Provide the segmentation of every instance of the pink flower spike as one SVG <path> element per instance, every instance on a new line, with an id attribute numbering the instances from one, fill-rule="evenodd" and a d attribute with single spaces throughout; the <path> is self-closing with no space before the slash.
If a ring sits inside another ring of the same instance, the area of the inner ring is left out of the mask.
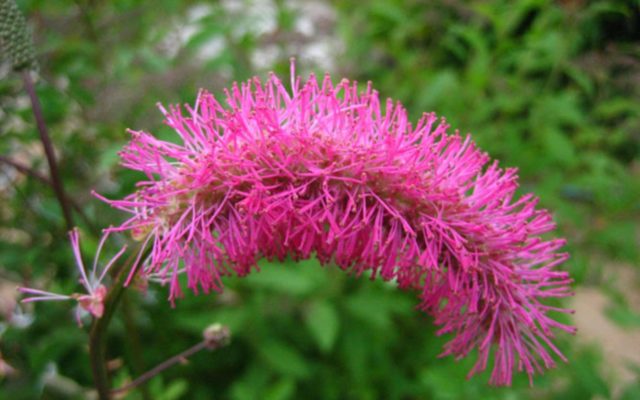
<path id="1" fill-rule="evenodd" d="M 418 293 L 419 309 L 433 317 L 439 333 L 451 336 L 442 354 L 460 358 L 476 352 L 477 361 L 470 375 L 492 367 L 490 384 L 510 385 L 514 371 L 523 371 L 531 377 L 565 358 L 552 341 L 557 329 L 573 334 L 575 328 L 555 321 L 553 313 L 569 311 L 545 304 L 549 299 L 571 296 L 569 275 L 559 269 L 567 257 L 561 240 L 546 237 L 555 228 L 550 213 L 537 207 L 535 195 L 516 196 L 518 180 L 515 168 L 502 169 L 467 136 L 449 132 L 449 124 L 434 114 L 425 114 L 413 124 L 400 102 L 382 101 L 370 83 L 362 91 L 357 83 L 344 79 L 335 84 L 328 75 L 319 80 L 312 74 L 306 81 L 296 76 L 292 61 L 290 90 L 272 73 L 264 84 L 258 77 L 231 87 L 222 98 L 200 90 L 193 107 L 160 107 L 166 124 L 176 132 L 177 140 L 168 142 L 144 131 L 131 131 L 131 140 L 121 153 L 122 165 L 145 175 L 132 194 L 120 200 L 101 199 L 131 216 L 113 231 L 130 231 L 134 238 L 147 240 L 151 250 L 144 266 L 130 272 L 128 282 L 139 276 L 168 285 L 171 304 L 182 295 L 184 286 L 196 293 L 221 292 L 224 275 L 244 276 L 257 269 L 259 259 L 300 260 L 315 256 L 323 264 L 332 264 L 349 273 L 377 277 Z"/>

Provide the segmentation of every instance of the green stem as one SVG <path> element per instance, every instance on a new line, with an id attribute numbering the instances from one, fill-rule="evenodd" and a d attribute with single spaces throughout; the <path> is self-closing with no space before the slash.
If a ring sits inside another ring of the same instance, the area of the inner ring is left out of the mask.
<path id="1" fill-rule="evenodd" d="M 141 375 L 144 371 L 142 354 L 141 351 L 140 340 L 133 313 L 134 312 L 132 300 L 128 292 L 124 292 L 122 302 L 122 309 L 125 327 L 127 335 L 133 370 L 135 375 Z M 139 387 L 143 400 L 153 400 L 147 386 L 142 383 Z"/>
<path id="2" fill-rule="evenodd" d="M 133 264 L 137 258 L 139 251 L 145 251 L 138 246 L 131 254 L 125 263 L 122 264 L 117 272 L 112 286 L 104 302 L 104 311 L 101 318 L 94 319 L 90 332 L 89 343 L 90 362 L 94 379 L 94 383 L 100 400 L 111 400 L 110 380 L 106 360 L 106 339 L 108 327 L 114 314 L 118 304 L 126 288 L 124 285 L 129 271 L 137 266 Z M 144 259 L 145 255 L 143 254 L 140 260 Z"/>
<path id="3" fill-rule="evenodd" d="M 90 333 L 89 345 L 91 366 L 95 384 L 98 394 L 100 400 L 110 400 L 110 382 L 106 362 L 106 335 L 108 327 L 117 305 L 125 289 L 123 284 L 126 274 L 121 273 L 122 279 L 118 279 L 105 300 L 105 307 L 103 317 L 94 320 Z"/>

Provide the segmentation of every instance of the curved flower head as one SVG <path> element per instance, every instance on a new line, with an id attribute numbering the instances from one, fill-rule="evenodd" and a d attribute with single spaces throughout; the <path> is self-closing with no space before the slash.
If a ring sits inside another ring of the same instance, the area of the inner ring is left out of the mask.
<path id="1" fill-rule="evenodd" d="M 515 169 L 502 169 L 477 148 L 469 136 L 448 133 L 449 124 L 432 114 L 425 114 L 414 126 L 401 104 L 388 100 L 383 103 L 370 84 L 361 92 L 356 82 L 341 80 L 336 86 L 328 76 L 319 82 L 313 75 L 305 82 L 292 73 L 292 93 L 272 74 L 265 84 L 257 78 L 231 88 L 223 101 L 202 90 L 193 106 L 161 108 L 166 123 L 178 133 L 178 143 L 163 141 L 148 132 L 131 131 L 132 139 L 121 154 L 124 167 L 143 172 L 147 179 L 138 183 L 138 190 L 123 200 L 104 200 L 131 214 L 131 218 L 115 230 L 129 230 L 137 238 L 147 238 L 152 244 L 150 258 L 142 271 L 169 281 L 171 302 L 183 293 L 177 276 L 185 273 L 187 286 L 195 292 L 222 291 L 221 277 L 230 274 L 244 275 L 257 268 L 256 261 L 263 257 L 270 259 L 305 259 L 315 255 L 323 264 L 332 263 L 351 273 L 396 281 L 400 288 L 418 291 L 421 309 L 434 317 L 442 333 L 454 335 L 442 354 L 464 357 L 476 348 L 479 356 L 472 374 L 486 368 L 491 352 L 494 356 L 492 384 L 510 384 L 513 370 L 523 370 L 530 375 L 554 365 L 553 353 L 565 359 L 551 341 L 554 327 L 573 333 L 573 329 L 547 316 L 550 311 L 568 312 L 542 303 L 545 298 L 569 296 L 569 275 L 556 269 L 568 256 L 559 251 L 565 240 L 541 237 L 555 228 L 548 211 L 536 209 L 537 199 L 528 194 L 516 200 L 517 177 Z"/>
<path id="2" fill-rule="evenodd" d="M 28 296 L 21 299 L 24 303 L 40 301 L 57 301 L 74 300 L 78 302 L 78 306 L 76 309 L 76 318 L 79 325 L 81 325 L 80 317 L 83 310 L 97 318 L 102 317 L 104 310 L 104 300 L 107 294 L 107 289 L 102 283 L 107 273 L 116 261 L 126 251 L 126 245 L 100 270 L 98 266 L 99 257 L 101 250 L 109 235 L 108 231 L 101 237 L 91 270 L 87 271 L 83 262 L 80 248 L 79 235 L 77 228 L 69 232 L 69 236 L 77 267 L 80 275 L 79 280 L 86 293 L 76 293 L 69 295 L 63 295 L 37 289 L 21 287 L 17 290 Z"/>

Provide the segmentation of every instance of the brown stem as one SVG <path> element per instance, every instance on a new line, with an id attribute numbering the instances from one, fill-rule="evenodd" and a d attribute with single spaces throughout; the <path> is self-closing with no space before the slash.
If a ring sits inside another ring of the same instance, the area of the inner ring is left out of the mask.
<path id="1" fill-rule="evenodd" d="M 3 163 L 12 167 L 23 174 L 28 175 L 48 186 L 53 187 L 53 183 L 49 178 L 30 167 L 3 155 L 0 155 L 0 163 Z M 69 197 L 65 197 L 66 201 L 70 203 L 72 207 L 91 231 L 95 234 L 98 235 L 100 231 L 93 223 L 84 212 L 81 206 L 76 201 Z"/>
<path id="2" fill-rule="evenodd" d="M 0 162 L 8 165 L 12 167 L 23 174 L 28 175 L 34 178 L 47 185 L 51 185 L 51 182 L 48 177 L 45 176 L 30 167 L 25 165 L 6 156 L 0 155 Z"/>
<path id="3" fill-rule="evenodd" d="M 49 167 L 52 185 L 56 196 L 61 207 L 68 231 L 74 227 L 71 211 L 71 208 L 64 191 L 60 177 L 56 161 L 52 142 L 48 133 L 47 127 L 44 120 L 40 103 L 32 80 L 29 71 L 25 69 L 22 73 L 23 82 L 30 99 L 34 116 L 43 146 Z"/>
<path id="4" fill-rule="evenodd" d="M 113 390 L 111 394 L 118 394 L 126 392 L 149 380 L 163 371 L 178 363 L 183 362 L 189 357 L 204 349 L 214 350 L 227 344 L 230 336 L 229 328 L 218 325 L 214 325 L 205 331 L 205 339 L 184 351 L 166 360 L 150 370 L 146 372 L 131 382 L 119 388 Z"/>

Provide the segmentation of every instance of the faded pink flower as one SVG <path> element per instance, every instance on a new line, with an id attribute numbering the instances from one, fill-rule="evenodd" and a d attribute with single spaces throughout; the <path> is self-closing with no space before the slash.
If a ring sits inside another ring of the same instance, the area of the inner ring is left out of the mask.
<path id="1" fill-rule="evenodd" d="M 334 263 L 347 272 L 396 281 L 399 287 L 419 291 L 420 308 L 434 317 L 440 333 L 454 334 L 442 354 L 464 357 L 477 348 L 479 360 L 469 375 L 485 369 L 491 352 L 494 358 L 491 384 L 509 385 L 515 369 L 532 374 L 555 365 L 552 353 L 566 360 L 552 342 L 554 327 L 572 333 L 574 329 L 547 316 L 549 311 L 565 313 L 571 311 L 540 303 L 545 298 L 570 296 L 568 273 L 555 269 L 569 256 L 558 251 L 566 242 L 561 239 L 543 239 L 541 235 L 555 228 L 548 211 L 536 209 L 537 198 L 530 194 L 514 200 L 517 183 L 516 169 L 503 170 L 473 143 L 470 137 L 447 133 L 447 123 L 428 113 L 412 126 L 402 105 L 389 99 L 383 105 L 370 83 L 362 93 L 355 82 L 343 80 L 335 86 L 328 75 L 319 83 L 313 75 L 304 83 L 292 73 L 292 93 L 288 92 L 274 74 L 263 84 L 257 77 L 226 92 L 226 105 L 207 92 L 200 92 L 194 106 L 161 108 L 167 124 L 178 133 L 179 143 L 164 141 L 146 132 L 132 131 L 132 139 L 122 153 L 123 166 L 146 174 L 137 191 L 123 200 L 104 200 L 133 216 L 116 230 L 130 230 L 135 237 L 153 241 L 150 257 L 140 273 L 169 281 L 171 302 L 183 293 L 177 277 L 185 272 L 188 287 L 196 293 L 222 290 L 221 276 L 252 272 L 259 258 L 304 260 L 314 255 L 323 263 Z"/>
<path id="2" fill-rule="evenodd" d="M 105 233 L 100 240 L 91 271 L 88 275 L 82 259 L 80 247 L 78 230 L 74 228 L 69 234 L 73 252 L 80 275 L 80 282 L 86 291 L 86 293 L 76 293 L 69 295 L 63 295 L 37 289 L 21 287 L 17 290 L 31 297 L 26 297 L 22 299 L 23 303 L 42 301 L 56 301 L 75 300 L 79 303 L 76 309 L 76 318 L 79 325 L 81 325 L 81 314 L 82 310 L 88 312 L 96 318 L 102 317 L 104 310 L 104 300 L 107 294 L 107 289 L 102 283 L 108 271 L 115 262 L 126 250 L 126 245 L 103 267 L 100 273 L 98 269 L 98 261 L 101 250 L 109 235 L 109 231 Z"/>

